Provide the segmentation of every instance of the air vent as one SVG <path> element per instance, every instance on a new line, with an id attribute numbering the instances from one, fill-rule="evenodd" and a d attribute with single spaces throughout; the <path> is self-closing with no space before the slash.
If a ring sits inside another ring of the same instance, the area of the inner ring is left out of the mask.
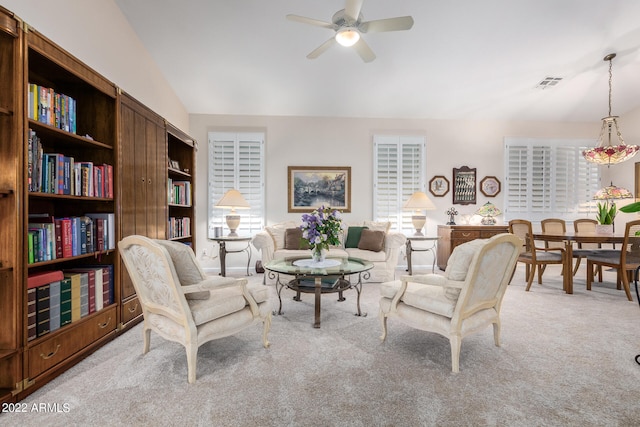
<path id="1" fill-rule="evenodd" d="M 550 88 L 558 84 L 562 79 L 563 78 L 557 77 L 546 77 L 536 85 L 536 88 L 541 89 L 545 89 Z"/>

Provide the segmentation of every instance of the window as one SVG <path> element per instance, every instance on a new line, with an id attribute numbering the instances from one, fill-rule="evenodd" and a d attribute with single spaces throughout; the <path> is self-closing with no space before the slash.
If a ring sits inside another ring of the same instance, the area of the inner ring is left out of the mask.
<path id="1" fill-rule="evenodd" d="M 524 218 L 533 221 L 539 221 L 545 218 L 555 217 L 570 220 L 592 215 L 596 206 L 591 197 L 601 186 L 599 169 L 597 165 L 587 162 L 581 154 L 584 149 L 595 146 L 596 140 L 563 140 L 549 139 L 505 138 L 505 221 L 517 218 Z"/>
<path id="2" fill-rule="evenodd" d="M 264 210 L 264 133 L 244 133 L 210 132 L 209 137 L 209 170 L 208 177 L 209 211 L 208 232 L 209 238 L 214 236 L 214 227 L 226 227 L 225 217 L 229 210 L 215 208 L 214 204 L 229 190 L 235 188 L 241 193 L 250 206 L 250 209 L 236 210 L 241 217 L 241 221 L 237 233 L 241 235 L 255 234 L 263 228 L 265 215 Z"/>
<path id="3" fill-rule="evenodd" d="M 403 211 L 402 206 L 416 190 L 426 192 L 426 156 L 425 158 L 426 144 L 424 137 L 408 136 L 374 136 L 374 176 L 373 213 L 376 221 L 391 221 L 393 229 L 409 233 L 414 231 L 411 220 L 412 211 Z"/>

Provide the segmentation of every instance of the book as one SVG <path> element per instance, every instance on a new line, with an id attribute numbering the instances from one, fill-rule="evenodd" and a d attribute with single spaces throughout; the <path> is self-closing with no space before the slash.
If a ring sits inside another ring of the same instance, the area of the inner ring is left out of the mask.
<path id="1" fill-rule="evenodd" d="M 82 276 L 81 287 L 85 287 L 84 283 L 86 279 L 87 287 L 87 302 L 88 306 L 87 310 L 87 314 L 90 314 L 96 311 L 96 276 L 100 275 L 100 291 L 102 294 L 102 271 L 97 272 L 97 268 L 74 268 L 65 270 L 65 272 L 72 273 L 80 273 Z M 101 294 L 100 299 L 102 304 L 102 296 Z M 84 295 L 83 290 L 81 297 Z M 84 299 L 82 303 L 84 305 Z"/>
<path id="2" fill-rule="evenodd" d="M 72 224 L 70 218 L 62 218 L 62 233 L 61 237 L 62 241 L 62 247 L 63 257 L 73 257 L 73 243 Z"/>
<path id="3" fill-rule="evenodd" d="M 49 298 L 49 312 L 50 316 L 49 323 L 50 331 L 54 331 L 60 328 L 60 281 L 57 281 L 50 283 L 49 288 L 50 293 Z"/>
<path id="4" fill-rule="evenodd" d="M 104 225 L 106 225 L 106 230 L 103 231 L 106 237 L 105 244 L 105 249 L 115 249 L 116 245 L 115 240 L 115 217 L 114 213 L 87 213 L 86 215 L 94 220 L 99 219 L 105 220 Z"/>
<path id="5" fill-rule="evenodd" d="M 46 334 L 50 331 L 50 322 L 49 324 L 50 316 L 50 288 L 49 283 L 41 286 L 36 287 L 36 330 L 37 338 Z"/>
<path id="6" fill-rule="evenodd" d="M 29 342 L 37 337 L 36 326 L 36 287 L 32 288 L 28 288 L 27 291 L 27 338 Z"/>
<path id="7" fill-rule="evenodd" d="M 64 326 L 72 322 L 72 314 L 71 316 L 72 308 L 71 301 L 72 297 L 71 288 L 71 278 L 65 276 L 60 282 L 60 327 Z"/>
<path id="8" fill-rule="evenodd" d="M 71 321 L 74 322 L 81 318 L 81 273 L 65 273 L 64 277 L 70 280 L 71 290 Z"/>
<path id="9" fill-rule="evenodd" d="M 34 288 L 53 282 L 62 280 L 64 276 L 62 270 L 55 270 L 51 271 L 46 271 L 29 275 L 27 279 L 27 289 Z"/>

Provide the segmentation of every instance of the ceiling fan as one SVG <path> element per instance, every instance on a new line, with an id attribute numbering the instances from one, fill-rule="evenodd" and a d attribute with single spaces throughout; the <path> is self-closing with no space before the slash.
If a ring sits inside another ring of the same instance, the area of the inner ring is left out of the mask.
<path id="1" fill-rule="evenodd" d="M 289 14 L 285 17 L 290 20 L 312 25 L 334 30 L 336 34 L 306 56 L 310 59 L 315 59 L 336 43 L 346 46 L 353 46 L 364 62 L 371 62 L 377 57 L 360 35 L 371 32 L 383 32 L 408 30 L 412 28 L 414 22 L 412 16 L 407 16 L 368 21 L 364 21 L 361 12 L 363 0 L 346 0 L 345 9 L 340 10 L 333 15 L 331 23 L 297 15 Z"/>

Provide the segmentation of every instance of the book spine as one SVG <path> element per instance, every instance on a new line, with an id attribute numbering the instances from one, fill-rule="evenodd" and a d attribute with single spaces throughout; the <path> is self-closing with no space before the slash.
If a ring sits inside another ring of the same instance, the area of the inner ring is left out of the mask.
<path id="1" fill-rule="evenodd" d="M 50 299 L 49 297 L 50 305 L 50 331 L 56 330 L 60 328 L 60 281 L 55 281 L 50 284 Z"/>
<path id="2" fill-rule="evenodd" d="M 71 288 L 71 278 L 65 278 L 60 281 L 60 327 L 64 326 L 67 324 L 71 323 L 72 317 L 72 308 L 71 301 L 72 297 Z"/>
<path id="3" fill-rule="evenodd" d="M 36 288 L 27 289 L 27 338 L 29 342 L 37 337 L 37 331 L 36 327 L 37 323 L 36 311 Z"/>
<path id="4" fill-rule="evenodd" d="M 45 335 L 50 331 L 50 306 L 49 308 L 50 303 L 49 298 L 50 286 L 48 285 L 43 285 L 36 288 L 36 332 L 38 337 Z"/>

